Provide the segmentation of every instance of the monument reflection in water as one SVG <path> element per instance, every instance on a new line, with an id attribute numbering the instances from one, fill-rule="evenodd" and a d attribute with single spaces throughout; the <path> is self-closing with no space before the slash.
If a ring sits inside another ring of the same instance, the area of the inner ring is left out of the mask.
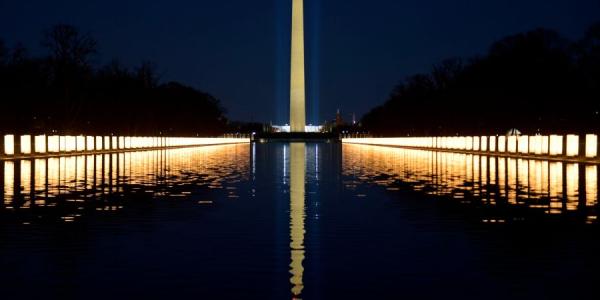
<path id="1" fill-rule="evenodd" d="M 305 143 L 291 143 L 290 146 L 290 207 L 290 246 L 291 256 L 290 271 L 292 275 L 291 282 L 293 286 L 291 291 L 294 296 L 299 296 L 303 289 L 303 275 L 304 271 L 303 262 L 305 258 L 304 240 L 305 232 L 305 192 L 306 170 L 306 147 Z"/>
<path id="2" fill-rule="evenodd" d="M 525 291 L 536 300 L 550 286 L 574 298 L 594 287 L 595 271 L 600 264 L 596 234 L 598 199 L 598 167 L 594 165 L 333 143 L 256 143 L 249 144 L 7 161 L 1 161 L 0 244 L 0 276 L 3 298 L 73 298 L 106 299 L 117 295 L 123 297 L 169 298 L 175 293 L 213 298 L 302 299 L 363 298 L 385 293 L 394 296 L 399 288 L 407 295 L 432 298 L 465 292 L 464 282 L 472 282 L 470 298 L 479 299 L 491 291 L 501 299 Z"/>

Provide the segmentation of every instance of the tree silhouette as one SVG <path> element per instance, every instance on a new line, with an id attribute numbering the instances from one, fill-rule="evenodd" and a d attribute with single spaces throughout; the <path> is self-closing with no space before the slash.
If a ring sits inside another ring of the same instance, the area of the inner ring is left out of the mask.
<path id="1" fill-rule="evenodd" d="M 161 83 L 156 64 L 146 61 L 131 70 L 115 59 L 104 66 L 95 69 L 91 62 L 97 51 L 97 42 L 88 34 L 81 34 L 74 26 L 59 24 L 46 31 L 42 43 L 48 50 L 48 55 L 40 58 L 29 57 L 25 48 L 18 44 L 11 52 L 0 42 L 0 93 L 6 105 L 0 112 L 0 131 L 7 133 L 29 133 L 98 134 L 157 135 L 212 136 L 224 133 L 227 128 L 227 119 L 218 99 L 208 94 L 175 82 Z"/>
<path id="2" fill-rule="evenodd" d="M 458 59 L 447 60 L 434 66 L 429 74 L 420 74 L 409 77 L 396 86 L 385 103 L 367 113 L 362 120 L 363 127 L 377 135 L 416 135 L 501 134 L 512 128 L 517 128 L 528 134 L 555 132 L 574 133 L 600 130 L 598 94 L 600 65 L 599 58 L 600 25 L 594 24 L 586 33 L 582 40 L 573 42 L 566 39 L 553 30 L 539 29 L 506 37 L 492 44 L 487 55 L 470 59 L 467 63 Z"/>

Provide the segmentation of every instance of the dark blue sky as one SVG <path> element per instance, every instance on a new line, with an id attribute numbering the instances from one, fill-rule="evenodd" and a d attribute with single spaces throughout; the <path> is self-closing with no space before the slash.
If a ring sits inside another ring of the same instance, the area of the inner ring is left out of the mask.
<path id="1" fill-rule="evenodd" d="M 21 40 L 34 55 L 43 53 L 39 45 L 43 30 L 59 22 L 71 24 L 92 33 L 100 43 L 100 54 L 95 61 L 99 64 L 116 57 L 131 67 L 144 60 L 156 61 L 163 80 L 176 80 L 209 92 L 221 99 L 233 119 L 282 123 L 287 121 L 289 36 L 291 0 L 213 0 L 209 1 L 95 0 L 0 0 L 0 37 L 10 44 Z M 319 122 L 333 117 L 337 108 L 341 108 L 346 118 L 354 111 L 359 117 L 370 108 L 383 102 L 394 85 L 406 76 L 429 70 L 434 63 L 449 57 L 467 57 L 484 53 L 493 41 L 507 35 L 540 27 L 554 28 L 569 38 L 579 38 L 587 26 L 600 19 L 600 0 L 406 0 L 305 0 L 308 80 L 308 122 Z"/>

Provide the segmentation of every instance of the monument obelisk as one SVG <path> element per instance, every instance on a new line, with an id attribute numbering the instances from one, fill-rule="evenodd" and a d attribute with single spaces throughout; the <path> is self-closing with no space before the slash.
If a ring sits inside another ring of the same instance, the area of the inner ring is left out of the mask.
<path id="1" fill-rule="evenodd" d="M 304 50 L 304 27 L 303 0 L 292 0 L 292 22 L 291 45 L 291 73 L 290 96 L 290 132 L 304 132 L 306 123 L 305 110 L 305 73 Z"/>

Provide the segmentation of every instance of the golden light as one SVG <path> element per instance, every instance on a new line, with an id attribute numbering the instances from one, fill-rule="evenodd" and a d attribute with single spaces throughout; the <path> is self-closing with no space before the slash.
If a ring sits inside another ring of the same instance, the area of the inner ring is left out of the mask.
<path id="1" fill-rule="evenodd" d="M 95 150 L 94 144 L 95 138 L 96 137 L 91 136 L 87 136 L 86 139 L 86 150 L 91 151 Z"/>
<path id="2" fill-rule="evenodd" d="M 549 154 L 552 155 L 562 155 L 563 153 L 563 136 L 556 135 L 552 135 L 550 136 L 549 147 Z"/>
<path id="3" fill-rule="evenodd" d="M 499 136 L 498 139 L 498 143 L 497 148 L 498 146 L 498 152 L 502 152 L 502 153 L 506 152 L 507 146 L 507 141 L 506 136 Z"/>
<path id="4" fill-rule="evenodd" d="M 20 135 L 20 140 L 21 146 L 20 150 L 22 154 L 31 154 L 32 150 L 31 140 L 31 136 L 29 135 L 22 135 L 21 137 Z"/>
<path id="5" fill-rule="evenodd" d="M 53 136 L 49 136 L 48 138 L 48 142 L 47 149 L 48 147 L 48 152 L 53 153 L 59 152 L 60 150 L 60 137 L 55 135 Z"/>
<path id="6" fill-rule="evenodd" d="M 35 152 L 38 153 L 45 153 L 46 149 L 46 136 L 44 135 L 38 135 L 40 136 L 35 136 L 34 140 L 35 146 L 34 144 Z"/>
<path id="7" fill-rule="evenodd" d="M 509 136 L 507 139 L 507 152 L 512 153 L 516 153 L 517 151 L 517 145 L 518 139 L 517 141 L 517 136 Z"/>
<path id="8" fill-rule="evenodd" d="M 518 147 L 519 153 L 525 154 L 529 153 L 529 136 L 519 136 L 518 139 Z"/>
<path id="9" fill-rule="evenodd" d="M 13 155 L 14 153 L 14 135 L 5 135 L 4 138 L 4 154 L 9 155 Z"/>
<path id="10" fill-rule="evenodd" d="M 585 154 L 587 158 L 593 158 L 597 157 L 598 145 L 598 136 L 594 134 L 587 134 L 586 137 L 586 145 Z"/>
<path id="11" fill-rule="evenodd" d="M 571 157 L 573 156 L 577 156 L 579 153 L 579 136 L 577 135 L 568 135 L 567 138 L 567 148 L 566 155 Z"/>
<path id="12" fill-rule="evenodd" d="M 96 149 L 94 150 L 104 150 L 103 142 L 103 138 L 101 136 L 97 136 L 95 137 L 96 141 Z"/>
<path id="13" fill-rule="evenodd" d="M 496 140 L 497 142 L 497 137 L 495 136 L 490 136 L 489 139 L 489 151 L 494 152 L 497 150 L 497 145 Z"/>
<path id="14" fill-rule="evenodd" d="M 480 144 L 481 142 L 480 149 L 482 151 L 488 151 L 488 138 L 487 136 L 483 136 L 481 137 L 480 138 Z"/>

